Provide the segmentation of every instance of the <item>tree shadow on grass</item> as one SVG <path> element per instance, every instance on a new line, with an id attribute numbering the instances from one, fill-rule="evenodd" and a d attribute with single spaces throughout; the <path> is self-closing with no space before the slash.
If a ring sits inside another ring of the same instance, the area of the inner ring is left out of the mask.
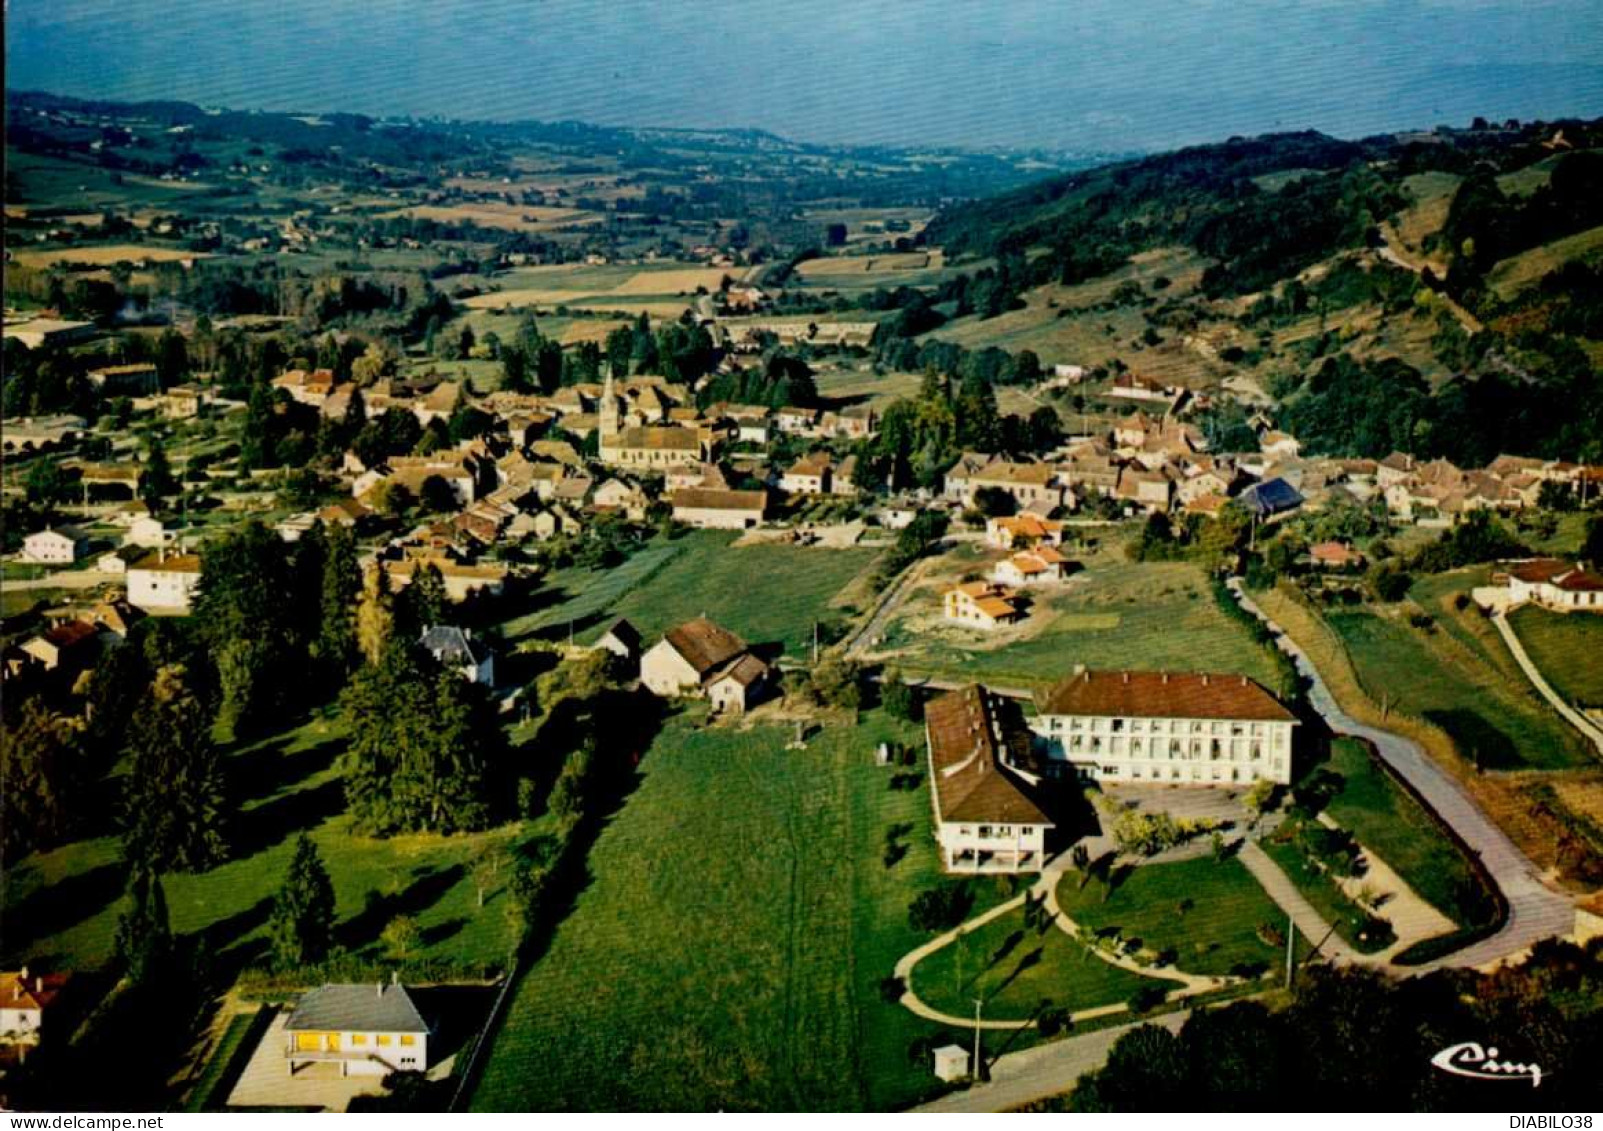
<path id="1" fill-rule="evenodd" d="M 287 840 L 299 832 L 317 827 L 343 811 L 345 807 L 343 783 L 337 779 L 331 779 L 314 786 L 281 795 L 244 811 L 240 814 L 233 842 L 235 858 L 250 857 Z"/>
<path id="2" fill-rule="evenodd" d="M 433 906 L 466 876 L 465 865 L 456 864 L 446 868 L 425 865 L 413 871 L 414 879 L 403 890 L 394 893 L 368 892 L 362 910 L 339 926 L 336 931 L 339 942 L 354 951 L 374 943 L 388 924 L 398 916 L 416 916 Z"/>
<path id="3" fill-rule="evenodd" d="M 1003 980 L 994 987 L 988 996 L 988 1000 L 994 1001 L 1017 979 L 1028 970 L 1041 963 L 1044 953 L 1044 947 L 1037 947 L 1023 955 L 1014 967 Z"/>
<path id="4" fill-rule="evenodd" d="M 237 754 L 228 761 L 229 781 L 235 795 L 243 799 L 272 798 L 283 791 L 331 768 L 338 753 L 343 747 L 343 741 L 331 739 L 292 753 L 287 751 L 288 740 L 279 739 Z"/>
<path id="5" fill-rule="evenodd" d="M 207 926 L 194 936 L 197 949 L 210 956 L 216 983 L 224 985 L 231 984 L 245 968 L 265 962 L 269 945 L 263 938 L 246 938 L 267 922 L 273 907 L 273 897 L 263 897 L 248 907 Z"/>
<path id="6" fill-rule="evenodd" d="M 6 912 L 4 946 L 7 953 L 19 952 L 30 940 L 49 937 L 76 925 L 100 913 L 120 898 L 127 886 L 127 868 L 120 862 L 111 862 L 65 878 L 57 882 L 41 886 Z"/>
<path id="7" fill-rule="evenodd" d="M 1483 769 L 1512 769 L 1525 767 L 1528 763 L 1520 756 L 1516 742 L 1476 710 L 1456 708 L 1448 710 L 1430 710 L 1422 713 L 1427 720 L 1447 731 L 1462 752 Z"/>
<path id="8" fill-rule="evenodd" d="M 455 917 L 423 929 L 420 934 L 421 945 L 425 947 L 431 947 L 458 934 L 468 923 L 468 919 L 461 917 Z"/>

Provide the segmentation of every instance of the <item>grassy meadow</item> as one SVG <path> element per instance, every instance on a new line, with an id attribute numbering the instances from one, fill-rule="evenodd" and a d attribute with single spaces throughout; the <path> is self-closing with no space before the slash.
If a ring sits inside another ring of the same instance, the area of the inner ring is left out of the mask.
<path id="1" fill-rule="evenodd" d="M 1039 934 L 1026 925 L 1021 907 L 958 937 L 917 964 L 911 974 L 911 987 L 925 1004 L 954 1016 L 972 1016 L 974 999 L 984 999 L 984 1017 L 993 1020 L 1024 1020 L 1030 1018 L 1045 999 L 1055 1007 L 1072 1011 L 1125 1003 L 1149 985 L 1168 991 L 1177 985 L 1172 980 L 1151 978 L 1108 963 L 1054 925 Z"/>
<path id="2" fill-rule="evenodd" d="M 1347 737 L 1332 742 L 1329 761 L 1323 766 L 1343 779 L 1342 788 L 1325 808 L 1328 815 L 1400 875 L 1419 896 L 1462 927 L 1486 922 L 1493 910 L 1481 884 L 1464 853 L 1417 800 L 1387 774 L 1361 742 Z"/>
<path id="3" fill-rule="evenodd" d="M 1586 707 L 1603 707 L 1603 617 L 1586 614 L 1561 614 L 1526 605 L 1512 614 L 1509 621 L 1529 656 L 1556 691 L 1570 702 Z"/>
<path id="4" fill-rule="evenodd" d="M 1232 856 L 1218 862 L 1210 855 L 1172 863 L 1146 864 L 1113 872 L 1111 892 L 1105 882 L 1094 879 L 1081 888 L 1077 873 L 1066 873 L 1058 886 L 1058 899 L 1065 913 L 1088 932 L 1138 942 L 1142 950 L 1171 957 L 1174 968 L 1189 973 L 1215 975 L 1273 970 L 1284 957 L 1283 947 L 1270 946 L 1257 936 L 1258 926 L 1267 923 L 1284 930 L 1284 915 L 1241 862 Z"/>
<path id="5" fill-rule="evenodd" d="M 1363 687 L 1379 703 L 1384 692 L 1392 709 L 1422 718 L 1444 729 L 1464 756 L 1489 769 L 1560 768 L 1586 764 L 1588 759 L 1582 739 L 1521 679 L 1514 680 L 1484 652 L 1438 624 L 1418 628 L 1394 610 L 1370 607 L 1326 611 L 1325 619 L 1340 637 Z"/>
<path id="6" fill-rule="evenodd" d="M 511 640 L 538 633 L 564 637 L 571 621 L 576 642 L 589 644 L 618 616 L 627 617 L 649 642 L 677 623 L 703 614 L 755 644 L 780 644 L 790 655 L 800 655 L 811 645 L 813 622 L 842 618 L 846 611 L 831 604 L 850 581 L 869 566 L 877 551 L 870 549 L 836 549 L 775 543 L 731 547 L 735 534 L 703 530 L 647 546 L 615 569 L 596 571 L 575 568 L 552 574 L 534 598 L 539 607 L 502 624 L 502 633 Z"/>
<path id="7" fill-rule="evenodd" d="M 830 728 L 813 737 L 805 751 L 787 751 L 788 727 L 705 728 L 697 711 L 672 719 L 639 765 L 642 781 L 590 851 L 591 881 L 543 954 L 521 977 L 472 1099 L 473 1110 L 890 1109 L 914 1102 L 933 1084 L 925 1060 L 910 1064 L 908 1045 L 939 1032 L 878 992 L 899 957 L 923 940 L 906 922 L 911 896 L 938 879 L 925 788 L 890 790 L 891 771 L 872 765 L 877 741 L 920 742 L 918 728 L 871 712 L 857 728 Z M 891 868 L 881 862 L 887 831 L 899 826 L 911 851 Z"/>
<path id="8" fill-rule="evenodd" d="M 341 721 L 317 716 L 271 739 L 226 749 L 225 766 L 240 809 L 230 828 L 235 858 L 205 874 L 162 877 L 174 932 L 202 937 L 211 953 L 242 967 L 265 957 L 265 926 L 274 894 L 283 881 L 298 833 L 307 832 L 319 847 L 336 890 L 336 942 L 354 952 L 377 954 L 382 930 L 396 915 L 414 916 L 421 933 L 416 957 L 483 965 L 503 962 L 516 938 L 497 890 L 481 908 L 468 872 L 474 860 L 488 850 L 511 845 L 517 830 L 511 827 L 468 836 L 414 835 L 381 840 L 353 835 L 343 814 L 343 788 L 333 765 L 345 739 Z M 105 834 L 28 857 L 9 871 L 4 886 L 4 939 L 0 959 L 10 967 L 27 961 L 42 969 L 89 970 L 110 958 L 126 879 L 117 837 Z"/>
<path id="9" fill-rule="evenodd" d="M 1188 563 L 1162 562 L 1131 563 L 1110 547 L 1085 556 L 1086 569 L 1060 587 L 1041 587 L 1030 592 L 1034 603 L 1024 624 L 990 633 L 944 622 L 940 592 L 963 577 L 986 572 L 992 556 L 966 544 L 937 562 L 893 619 L 876 653 L 911 673 L 975 679 L 1012 687 L 1048 684 L 1073 673 L 1077 664 L 1095 669 L 1200 670 L 1242 673 L 1273 687 L 1277 675 L 1269 657 L 1241 625 L 1218 609 L 1202 567 Z"/>

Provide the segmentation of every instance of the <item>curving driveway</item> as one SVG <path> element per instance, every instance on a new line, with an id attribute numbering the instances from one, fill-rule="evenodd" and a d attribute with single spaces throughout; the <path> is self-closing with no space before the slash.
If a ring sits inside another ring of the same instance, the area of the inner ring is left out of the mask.
<path id="1" fill-rule="evenodd" d="M 1549 936 L 1567 936 L 1573 929 L 1573 905 L 1570 898 L 1553 892 L 1540 881 L 1541 872 L 1495 824 L 1451 775 L 1436 764 L 1417 743 L 1403 736 L 1364 724 L 1344 712 L 1303 650 L 1245 594 L 1238 578 L 1227 581 L 1237 601 L 1275 633 L 1277 645 L 1293 660 L 1299 673 L 1310 681 L 1309 701 L 1333 731 L 1364 738 L 1478 857 L 1507 902 L 1508 920 L 1496 934 L 1443 958 L 1413 969 L 1422 972 L 1445 966 L 1472 967 L 1483 966 L 1520 953 L 1534 943 Z"/>

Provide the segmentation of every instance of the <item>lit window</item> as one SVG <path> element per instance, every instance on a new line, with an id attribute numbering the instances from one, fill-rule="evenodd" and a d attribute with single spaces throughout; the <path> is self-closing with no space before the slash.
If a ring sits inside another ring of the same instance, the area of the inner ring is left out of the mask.
<path id="1" fill-rule="evenodd" d="M 400 1044 L 403 1046 L 411 1046 L 415 1044 L 415 1036 L 411 1034 L 402 1034 L 400 1037 Z"/>

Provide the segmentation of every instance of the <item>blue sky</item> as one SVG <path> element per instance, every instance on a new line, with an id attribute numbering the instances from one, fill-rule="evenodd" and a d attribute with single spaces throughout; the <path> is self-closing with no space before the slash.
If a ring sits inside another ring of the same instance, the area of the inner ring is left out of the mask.
<path id="1" fill-rule="evenodd" d="M 110 98 L 174 98 L 233 107 L 430 115 L 475 119 L 541 118 L 658 126 L 756 126 L 805 140 L 1114 150 L 1159 148 L 1244 133 L 1311 127 L 1346 136 L 1472 118 L 1603 116 L 1603 0 L 1348 0 L 1268 3 L 1263 0 L 789 0 L 643 2 L 634 0 L 8 0 L 7 85 Z"/>

